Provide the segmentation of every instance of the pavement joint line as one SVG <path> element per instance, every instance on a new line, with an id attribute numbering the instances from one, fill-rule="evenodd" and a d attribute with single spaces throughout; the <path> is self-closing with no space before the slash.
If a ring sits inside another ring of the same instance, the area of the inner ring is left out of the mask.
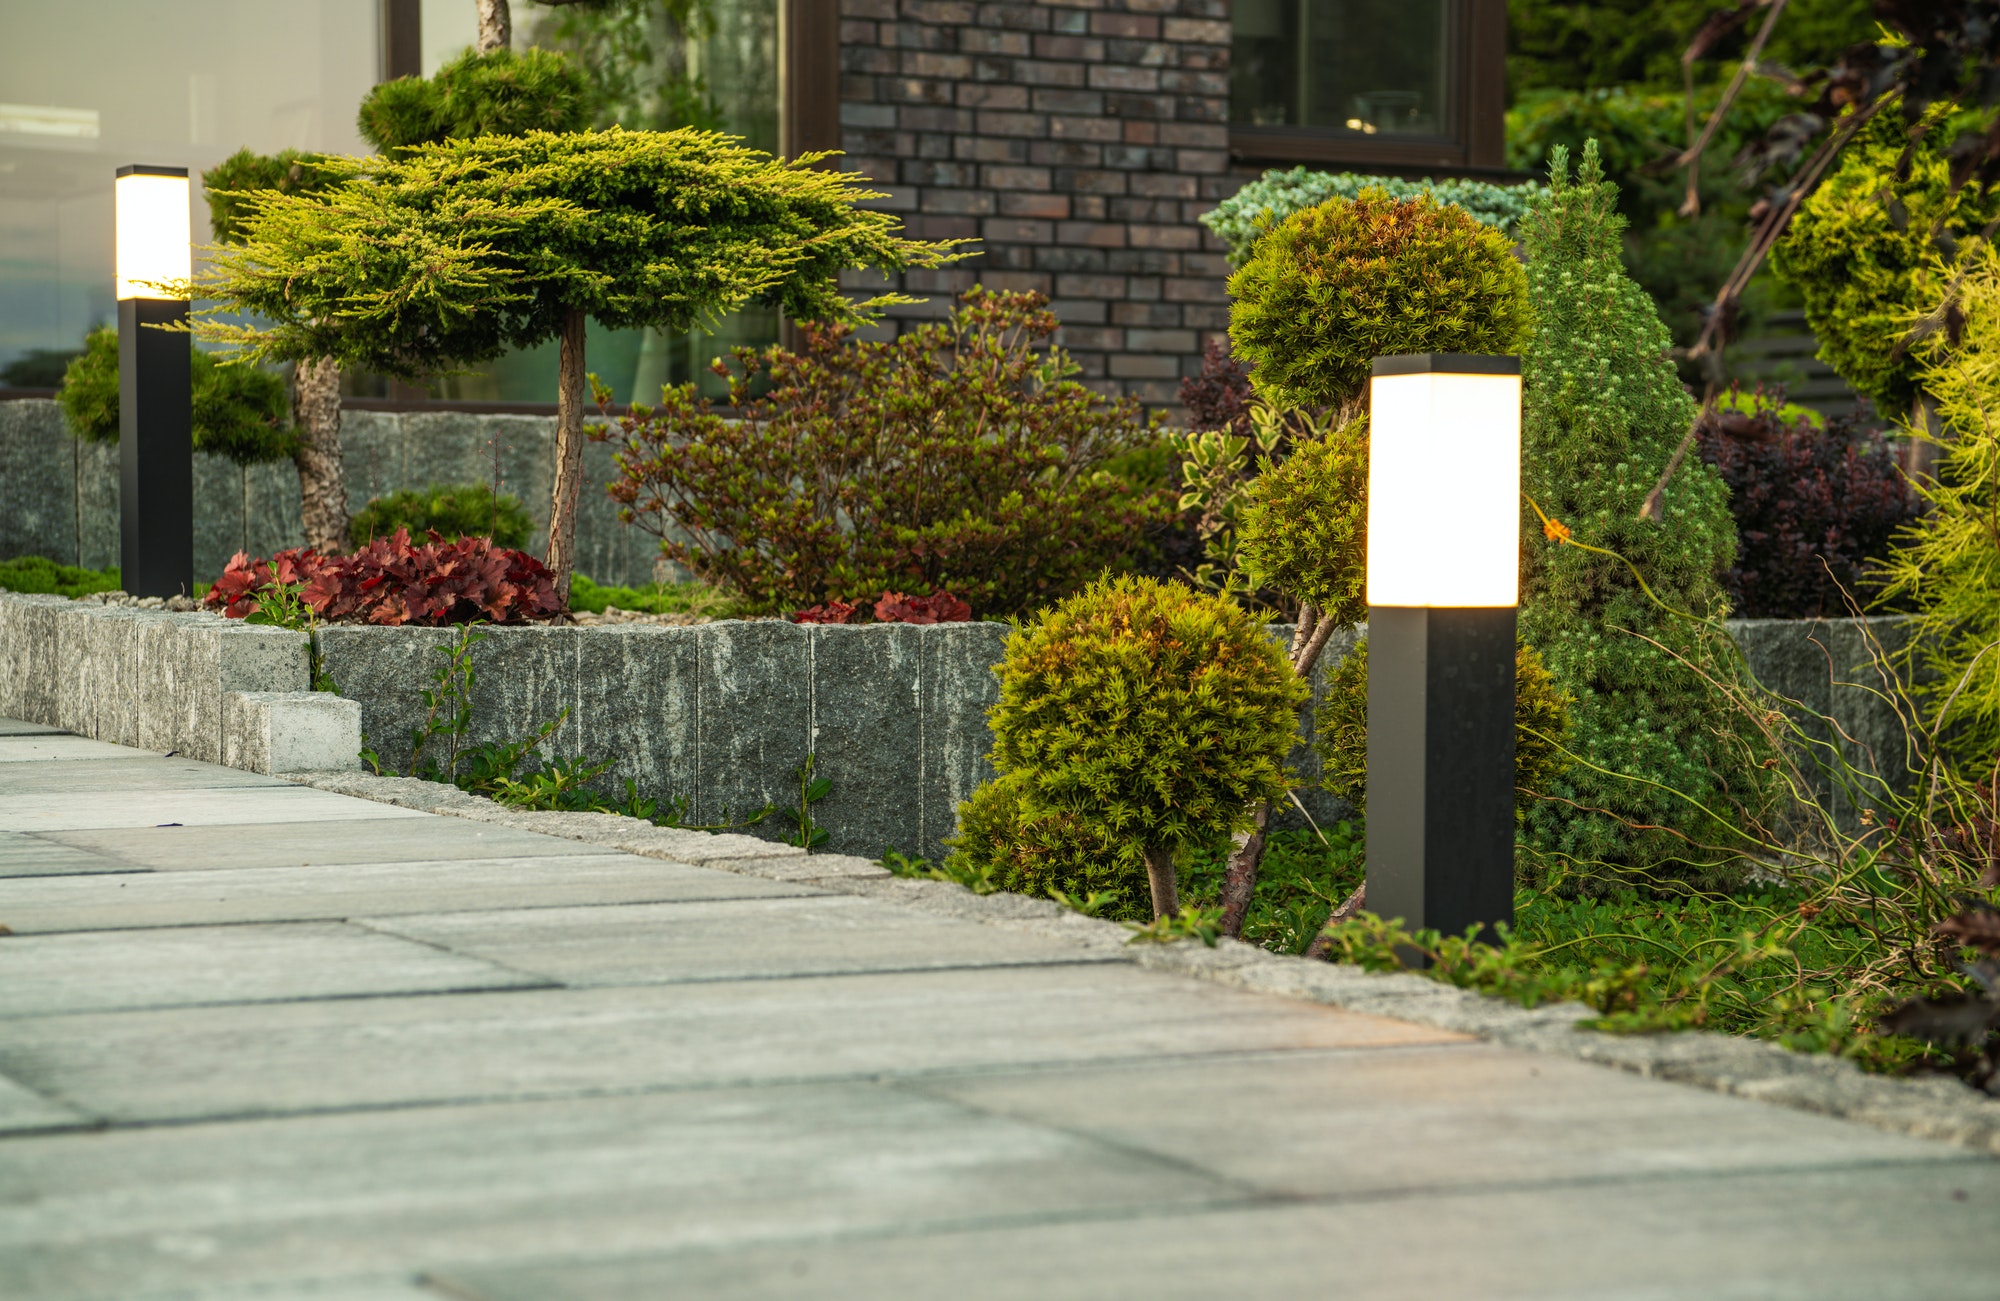
<path id="1" fill-rule="evenodd" d="M 113 1016 L 144 1013 L 300 1004 L 359 1002 L 394 999 L 534 992 L 572 988 L 564 983 L 536 973 L 521 972 L 489 963 L 508 975 L 520 976 L 535 983 L 498 986 L 469 986 L 421 990 L 358 991 L 322 994 L 304 994 L 270 998 L 247 998 L 155 1003 L 116 1007 L 17 1013 L 0 1012 L 0 1023 L 22 1023 L 59 1018 Z"/>
<path id="2" fill-rule="evenodd" d="M 827 854 L 845 864 L 820 876 L 801 876 L 811 861 L 797 849 L 774 844 L 768 857 L 707 859 L 693 865 L 788 881 L 805 880 L 824 889 L 866 895 L 926 911 L 1046 935 L 1062 936 L 1089 947 L 1116 945 L 1124 959 L 1144 968 L 1466 1033 L 1507 1046 L 1577 1059 L 1633 1073 L 1950 1143 L 2000 1157 L 2000 1102 L 1948 1077 L 1901 1079 L 1865 1074 L 1849 1061 L 1794 1053 L 1776 1044 L 1705 1031 L 1622 1037 L 1577 1028 L 1591 1010 L 1574 1002 L 1528 1009 L 1407 973 L 1368 973 L 1353 967 L 1276 954 L 1230 939 L 1212 949 L 1190 948 L 1191 944 L 1128 946 L 1125 927 L 1065 910 L 1052 901 L 1002 893 L 980 896 L 952 883 L 891 877 L 884 869 L 864 875 L 854 866 L 865 861 Z M 624 825 L 635 821 L 614 815 L 554 814 L 512 809 L 446 786 L 433 797 L 408 780 L 344 772 L 274 774 L 284 779 L 346 795 L 621 848 L 659 858 L 632 844 Z"/>

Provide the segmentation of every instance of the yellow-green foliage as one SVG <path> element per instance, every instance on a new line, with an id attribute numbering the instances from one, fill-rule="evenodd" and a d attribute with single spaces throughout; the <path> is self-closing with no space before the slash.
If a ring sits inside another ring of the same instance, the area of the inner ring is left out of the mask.
<path id="1" fill-rule="evenodd" d="M 1916 480 L 1916 488 L 1931 508 L 1899 534 L 1899 544 L 1880 564 L 1884 600 L 1904 599 L 1913 609 L 1911 652 L 1932 678 L 1923 688 L 1933 709 L 1948 725 L 1944 745 L 1975 780 L 1989 777 L 2000 746 L 2000 584 L 2000 255 L 1987 245 L 1976 252 L 1959 298 L 1966 318 L 1960 347 L 1952 348 L 1938 335 L 1926 352 L 1922 381 L 1938 401 L 1939 413 L 1953 437 L 1942 445 L 1937 481 Z"/>
<path id="2" fill-rule="evenodd" d="M 961 807 L 957 853 L 992 868 L 1002 887 L 1033 893 L 1121 888 L 1134 903 L 1148 898 L 1143 850 L 1209 844 L 1245 824 L 1252 802 L 1281 797 L 1289 785 L 1284 759 L 1297 738 L 1297 711 L 1307 692 L 1258 618 L 1224 597 L 1201 594 L 1177 583 L 1127 576 L 1100 581 L 1012 635 L 1001 667 L 1001 698 L 988 715 L 999 779 Z"/>
<path id="3" fill-rule="evenodd" d="M 1317 438 L 1295 442 L 1288 457 L 1277 464 L 1263 457 L 1261 474 L 1249 490 L 1238 542 L 1238 559 L 1256 586 L 1273 588 L 1318 607 L 1323 616 L 1344 624 L 1366 617 L 1365 568 L 1368 417 L 1361 416 Z"/>
<path id="4" fill-rule="evenodd" d="M 1556 683 L 1536 651 L 1524 641 L 1516 645 L 1516 744 L 1517 820 L 1525 818 L 1527 810 L 1569 762 L 1563 753 L 1571 738 L 1571 709 L 1574 702 Z M 1315 749 L 1322 762 L 1321 786 L 1359 811 L 1365 810 L 1367 727 L 1367 639 L 1363 637 L 1341 661 L 1328 670 L 1326 695 L 1315 706 Z"/>
<path id="5" fill-rule="evenodd" d="M 1516 352 L 1529 318 L 1526 279 L 1506 237 L 1457 208 L 1422 197 L 1400 202 L 1372 188 L 1351 201 L 1337 198 L 1295 213 L 1258 240 L 1249 261 L 1229 279 L 1232 351 L 1253 365 L 1252 380 L 1258 391 L 1280 406 L 1341 406 L 1361 397 L 1376 356 L 1432 352 L 1503 354 Z"/>
<path id="6" fill-rule="evenodd" d="M 1931 234 L 1940 222 L 1950 236 L 1963 239 L 2000 215 L 2000 189 L 1981 196 L 1977 182 L 1952 192 L 1949 160 L 1932 145 L 1958 133 L 1943 111 L 1932 112 L 1926 137 L 1912 149 L 1903 116 L 1892 107 L 1876 116 L 1841 153 L 1841 164 L 1805 201 L 1771 256 L 1773 268 L 1803 294 L 1807 322 L 1820 344 L 1818 356 L 1887 414 L 1907 413 L 1919 391 L 1923 359 L 1909 351 L 1903 341 L 1914 319 L 1935 305 L 1949 276 L 1941 274 Z M 1909 179 L 1896 180 L 1897 166 L 1908 150 Z"/>

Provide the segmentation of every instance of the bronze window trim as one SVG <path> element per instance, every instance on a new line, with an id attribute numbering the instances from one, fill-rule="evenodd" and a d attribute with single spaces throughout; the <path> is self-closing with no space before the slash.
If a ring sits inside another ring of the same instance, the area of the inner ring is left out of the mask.
<path id="1" fill-rule="evenodd" d="M 408 76 L 422 76 L 421 0 L 380 0 L 380 45 L 378 81 L 385 82 Z"/>
<path id="2" fill-rule="evenodd" d="M 1232 123 L 1229 130 L 1230 153 L 1234 161 L 1254 163 L 1330 164 L 1383 170 L 1446 169 L 1468 174 L 1505 173 L 1505 113 L 1506 0 L 1461 0 L 1460 41 L 1455 76 L 1457 131 L 1453 137 L 1387 137 L 1331 128 L 1258 126 Z"/>
<path id="3" fill-rule="evenodd" d="M 780 0 L 779 55 L 781 96 L 779 153 L 785 157 L 841 149 L 840 96 L 840 27 L 838 6 L 825 0 Z"/>

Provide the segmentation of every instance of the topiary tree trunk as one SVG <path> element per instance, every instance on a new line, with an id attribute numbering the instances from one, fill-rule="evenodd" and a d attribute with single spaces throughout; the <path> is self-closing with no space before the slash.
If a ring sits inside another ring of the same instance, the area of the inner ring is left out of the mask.
<path id="1" fill-rule="evenodd" d="M 583 478 L 583 404 L 586 396 L 585 349 L 587 319 L 583 311 L 571 309 L 565 318 L 559 338 L 559 384 L 554 476 L 546 564 L 553 574 L 556 592 L 565 605 L 575 564 L 575 526 Z"/>
<path id="2" fill-rule="evenodd" d="M 475 49 L 480 55 L 509 48 L 511 43 L 511 14 L 509 0 L 477 0 L 478 29 Z"/>
<path id="3" fill-rule="evenodd" d="M 301 490 L 305 543 L 323 556 L 344 553 L 349 547 L 349 520 L 340 437 L 341 416 L 340 363 L 332 358 L 302 359 L 295 367 L 293 390 L 294 422 L 299 438 L 293 455 Z"/>

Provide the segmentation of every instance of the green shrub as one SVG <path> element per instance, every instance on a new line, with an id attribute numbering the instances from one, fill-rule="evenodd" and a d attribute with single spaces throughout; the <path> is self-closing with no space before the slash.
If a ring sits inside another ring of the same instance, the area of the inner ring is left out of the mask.
<path id="1" fill-rule="evenodd" d="M 1251 379 L 1258 392 L 1282 407 L 1343 407 L 1362 397 L 1375 356 L 1427 352 L 1504 354 L 1516 351 L 1529 317 L 1526 280 L 1506 237 L 1458 209 L 1421 197 L 1400 202 L 1381 190 L 1364 190 L 1355 200 L 1335 199 L 1293 214 L 1259 241 L 1249 261 L 1230 278 L 1232 349 L 1255 367 Z"/>
<path id="2" fill-rule="evenodd" d="M 0 561 L 0 590 L 25 594 L 49 594 L 75 598 L 94 593 L 120 590 L 120 569 L 115 566 L 100 571 L 59 563 L 40 556 L 25 556 Z"/>
<path id="3" fill-rule="evenodd" d="M 535 520 L 513 494 L 496 495 L 490 483 L 471 483 L 456 485 L 433 485 L 421 491 L 405 489 L 373 499 L 350 519 L 350 531 L 354 545 L 360 548 L 376 537 L 389 537 L 399 528 L 407 528 L 412 539 L 422 541 L 434 529 L 448 542 L 467 537 L 489 538 L 497 547 L 521 549 L 535 530 Z"/>
<path id="4" fill-rule="evenodd" d="M 1324 616 L 1344 625 L 1366 617 L 1365 569 L 1368 421 L 1365 415 L 1316 437 L 1292 442 L 1289 456 L 1276 463 L 1264 456 L 1260 475 L 1248 490 L 1237 543 L 1237 557 L 1253 584 L 1276 589 L 1297 600 L 1308 602 Z"/>
<path id="5" fill-rule="evenodd" d="M 337 183 L 337 177 L 318 166 L 319 155 L 287 149 L 273 155 L 260 155 L 245 147 L 202 174 L 202 186 L 208 206 L 212 231 L 217 243 L 239 243 L 243 237 L 243 222 L 250 212 L 244 197 L 252 191 L 273 191 L 285 194 L 306 194 L 319 192 Z"/>
<path id="6" fill-rule="evenodd" d="M 1931 231 L 1941 223 L 1946 234 L 1963 240 L 2000 215 L 2000 189 L 1981 194 L 1977 183 L 1951 190 L 1951 162 L 1933 144 L 1953 137 L 1944 114 L 1932 113 L 1933 128 L 1913 147 L 1899 112 L 1878 113 L 1842 151 L 1840 164 L 1803 204 L 1770 257 L 1774 269 L 1803 294 L 1807 322 L 1820 344 L 1818 356 L 1886 413 L 1907 414 L 1919 393 L 1924 359 L 1909 349 L 1904 339 L 1915 320 L 1935 307 L 1950 276 L 1938 264 Z M 1909 153 L 1908 180 L 1896 180 L 1897 165 Z"/>
<path id="7" fill-rule="evenodd" d="M 193 448 L 229 458 L 243 466 L 289 458 L 297 441 L 289 422 L 289 398 L 284 381 L 276 375 L 246 364 L 220 364 L 207 352 L 196 348 L 191 358 Z M 88 441 L 114 443 L 119 439 L 119 373 L 117 329 L 105 325 L 88 333 L 84 352 L 68 365 L 58 397 L 73 435 Z"/>
<path id="8" fill-rule="evenodd" d="M 1569 764 L 1564 750 L 1571 740 L 1573 701 L 1557 684 L 1535 650 L 1523 640 L 1516 647 L 1516 746 L 1517 820 L 1525 820 L 1528 810 Z M 1339 663 L 1328 670 L 1325 695 L 1315 706 L 1315 749 L 1322 762 L 1322 787 L 1360 812 L 1366 808 L 1367 704 L 1367 638 L 1362 638 Z"/>
<path id="9" fill-rule="evenodd" d="M 621 477 L 609 487 L 623 518 L 662 538 L 664 554 L 765 612 L 793 610 L 835 600 L 871 602 L 885 590 L 956 593 L 980 616 L 1025 614 L 1126 563 L 1172 509 L 1164 484 L 1135 485 L 1109 471 L 1109 464 L 1158 443 L 1164 415 L 1142 416 L 1136 399 L 1111 400 L 1080 384 L 1065 352 L 1043 346 L 1059 325 L 1043 298 L 974 289 L 949 317 L 884 342 L 853 342 L 844 329 L 808 327 L 806 354 L 739 352 L 726 407 L 697 396 L 693 384 L 667 390 L 659 408 L 636 408 L 609 431 Z M 752 385 L 768 372 L 767 392 Z"/>
<path id="10" fill-rule="evenodd" d="M 1554 780 L 1527 818 L 1530 843 L 1544 869 L 1554 874 L 1716 876 L 1741 865 L 1731 827 L 1754 823 L 1771 801 L 1772 779 L 1761 767 L 1768 754 L 1752 730 L 1735 725 L 1726 687 L 1741 680 L 1741 656 L 1713 621 L 1727 611 L 1722 581 L 1737 547 L 1726 486 L 1699 457 L 1686 457 L 1665 492 L 1663 520 L 1641 519 L 1640 508 L 1697 414 L 1668 357 L 1668 336 L 1652 302 L 1622 269 L 1614 186 L 1603 180 L 1594 149 L 1587 148 L 1575 179 L 1558 149 L 1548 191 L 1522 225 L 1538 322 L 1523 362 L 1523 486 L 1528 496 L 1585 546 L 1552 545 L 1533 538 L 1540 520 L 1527 510 L 1521 608 L 1521 634 L 1540 652 L 1557 685 L 1574 700 L 1576 763 Z M 1652 596 L 1636 582 L 1627 560 L 1652 588 Z"/>
<path id="11" fill-rule="evenodd" d="M 1074 896 L 1109 887 L 1145 900 L 1148 863 L 1171 883 L 1174 852 L 1215 842 L 1247 823 L 1252 802 L 1281 797 L 1289 784 L 1283 761 L 1297 738 L 1296 712 L 1307 692 L 1258 618 L 1229 601 L 1175 584 L 1127 576 L 1098 582 L 1010 636 L 1000 672 L 1001 698 L 988 714 L 998 781 L 961 807 L 960 853 L 991 866 L 1004 887 L 1043 895 L 1056 888 Z"/>
<path id="12" fill-rule="evenodd" d="M 1897 543 L 1876 567 L 1883 603 L 1907 602 L 1913 613 L 1909 652 L 1920 668 L 1918 694 L 1941 729 L 1945 749 L 1971 780 L 1990 781 L 1996 755 L 2000 755 L 2000 561 L 2000 539 L 1993 524 L 2000 515 L 2000 255 L 1986 245 L 1972 259 L 1958 301 L 1965 317 L 1961 345 L 1953 348 L 1938 335 L 1922 350 L 1920 380 L 1936 396 L 1940 417 L 1954 437 L 1940 444 L 1936 480 L 1916 479 L 1912 486 L 1930 508 L 1899 532 Z"/>
<path id="13" fill-rule="evenodd" d="M 590 85 L 582 69 L 560 53 L 532 47 L 519 55 L 504 47 L 481 55 L 470 49 L 438 69 L 430 78 L 406 77 L 378 84 L 362 101 L 356 125 L 364 140 L 380 151 L 446 140 L 489 135 L 518 136 L 530 131 L 579 132 L 590 130 L 595 111 Z"/>
<path id="14" fill-rule="evenodd" d="M 579 573 L 572 578 L 570 609 L 601 614 L 610 605 L 622 610 L 661 614 L 693 614 L 715 619 L 731 618 L 742 612 L 740 601 L 703 583 L 651 584 L 643 588 L 599 584 Z"/>
<path id="15" fill-rule="evenodd" d="M 1229 246 L 1229 262 L 1238 268 L 1248 261 L 1258 237 L 1296 212 L 1336 198 L 1354 200 L 1365 190 L 1379 190 L 1398 200 L 1426 197 L 1438 204 L 1458 207 L 1477 221 L 1509 235 L 1539 187 L 1534 183 L 1503 185 L 1468 179 L 1411 181 L 1403 178 L 1324 172 L 1300 166 L 1287 171 L 1269 170 L 1198 219 Z"/>

